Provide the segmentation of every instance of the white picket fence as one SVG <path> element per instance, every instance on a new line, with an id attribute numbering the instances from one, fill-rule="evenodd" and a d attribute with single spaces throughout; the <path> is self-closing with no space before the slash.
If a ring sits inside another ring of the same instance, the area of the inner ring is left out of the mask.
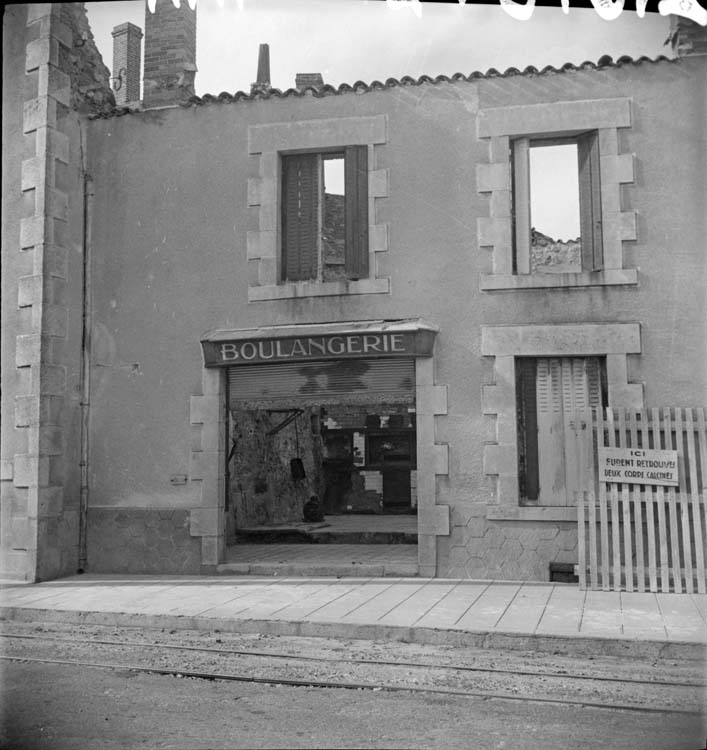
<path id="1" fill-rule="evenodd" d="M 578 544 L 578 576 L 581 589 L 665 592 L 706 593 L 706 572 L 707 524 L 705 502 L 705 486 L 707 479 L 707 433 L 705 425 L 705 409 L 666 408 L 648 410 L 594 409 L 591 416 L 593 429 L 595 465 L 597 448 L 606 447 L 676 450 L 678 458 L 678 487 L 612 483 L 595 480 L 599 491 L 577 492 Z"/>

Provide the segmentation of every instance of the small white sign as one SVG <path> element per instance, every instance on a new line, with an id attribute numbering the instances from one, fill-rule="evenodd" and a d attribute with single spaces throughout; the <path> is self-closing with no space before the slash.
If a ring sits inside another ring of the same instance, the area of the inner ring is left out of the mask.
<path id="1" fill-rule="evenodd" d="M 613 483 L 628 483 L 633 484 L 678 486 L 678 463 L 676 450 L 653 450 L 647 449 L 599 447 L 598 451 L 599 465 L 599 481 Z"/>

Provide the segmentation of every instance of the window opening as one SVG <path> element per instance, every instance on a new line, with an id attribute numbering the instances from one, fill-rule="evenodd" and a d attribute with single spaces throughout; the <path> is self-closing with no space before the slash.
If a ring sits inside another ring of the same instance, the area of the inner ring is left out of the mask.
<path id="1" fill-rule="evenodd" d="M 323 157 L 323 180 L 324 212 L 322 228 L 322 253 L 323 281 L 331 281 L 346 277 L 346 260 L 345 256 L 346 228 L 345 159 L 342 155 Z"/>
<path id="2" fill-rule="evenodd" d="M 518 138 L 513 143 L 514 241 L 513 269 L 515 274 L 557 274 L 599 270 L 603 267 L 602 256 L 600 186 L 598 142 L 597 134 L 593 132 L 576 137 L 545 139 Z"/>
<path id="3" fill-rule="evenodd" d="M 321 281 L 326 282 L 361 279 L 368 276 L 368 146 L 352 146 L 341 151 L 284 155 L 282 161 L 282 247 L 281 281 Z"/>
<path id="4" fill-rule="evenodd" d="M 605 360 L 597 357 L 525 358 L 516 361 L 516 386 L 519 470 L 519 490 L 522 503 L 534 505 L 571 505 L 574 501 L 574 492 L 593 489 L 594 484 L 594 450 L 591 423 L 582 419 L 582 412 L 608 404 Z"/>

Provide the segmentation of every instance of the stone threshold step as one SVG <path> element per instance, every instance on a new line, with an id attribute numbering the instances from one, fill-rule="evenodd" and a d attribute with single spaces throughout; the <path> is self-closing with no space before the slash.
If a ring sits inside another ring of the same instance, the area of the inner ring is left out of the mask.
<path id="1" fill-rule="evenodd" d="M 238 531 L 236 537 L 237 543 L 256 544 L 383 544 L 387 545 L 408 544 L 417 544 L 417 534 L 399 531 L 329 531 L 325 529 L 306 530 L 304 529 L 291 528 L 287 529 L 249 529 Z"/>
<path id="2" fill-rule="evenodd" d="M 218 575 L 252 575 L 286 577 L 370 577 L 374 578 L 383 577 L 418 577 L 418 564 L 393 562 L 376 564 L 360 563 L 288 563 L 236 562 L 217 565 L 216 571 Z"/>

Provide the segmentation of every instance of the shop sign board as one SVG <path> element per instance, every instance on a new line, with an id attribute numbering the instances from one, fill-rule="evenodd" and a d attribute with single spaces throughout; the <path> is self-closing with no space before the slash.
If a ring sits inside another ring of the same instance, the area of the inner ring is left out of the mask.
<path id="1" fill-rule="evenodd" d="M 632 448 L 598 447 L 599 469 L 599 481 L 604 482 L 649 485 L 657 485 L 678 486 L 678 462 L 676 450 L 659 450 Z"/>
<path id="2" fill-rule="evenodd" d="M 425 330 L 397 332 L 360 332 L 291 337 L 217 341 L 202 340 L 205 366 L 236 366 L 240 365 L 323 360 L 337 360 L 351 358 L 432 356 L 434 332 Z"/>

